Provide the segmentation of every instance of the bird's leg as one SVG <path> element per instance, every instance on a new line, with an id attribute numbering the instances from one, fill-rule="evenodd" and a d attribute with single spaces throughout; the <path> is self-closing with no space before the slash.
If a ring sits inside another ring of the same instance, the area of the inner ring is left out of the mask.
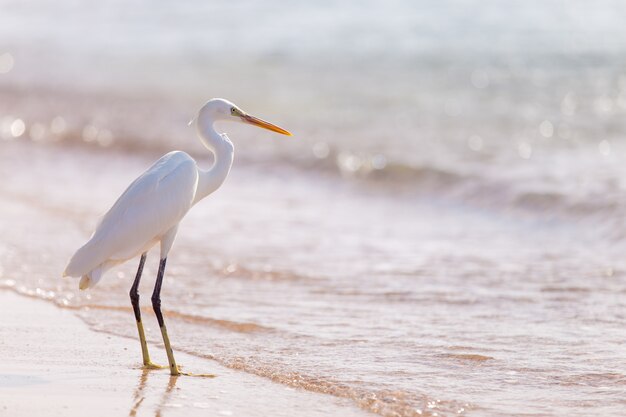
<path id="1" fill-rule="evenodd" d="M 152 297 L 152 305 L 160 327 L 168 359 L 171 375 L 176 376 L 183 375 L 210 378 L 213 378 L 217 375 L 211 374 L 194 374 L 185 372 L 181 372 L 176 363 L 169 339 L 161 310 L 161 305 L 160 294 L 167 258 L 163 258 L 160 262 L 159 269 Z"/>
<path id="2" fill-rule="evenodd" d="M 141 318 L 141 312 L 140 312 L 138 288 L 146 258 L 146 253 L 143 253 L 141 257 L 137 273 L 129 294 L 133 308 L 140 340 L 143 360 L 143 365 L 147 368 L 162 368 L 162 366 L 153 364 L 150 359 L 144 330 Z"/>
<path id="3" fill-rule="evenodd" d="M 165 325 L 161 309 L 161 305 L 160 294 L 167 258 L 163 258 L 160 262 L 159 269 L 152 297 L 152 305 L 160 327 L 169 363 L 170 371 L 172 376 L 180 375 L 180 372 L 176 364 Z"/>

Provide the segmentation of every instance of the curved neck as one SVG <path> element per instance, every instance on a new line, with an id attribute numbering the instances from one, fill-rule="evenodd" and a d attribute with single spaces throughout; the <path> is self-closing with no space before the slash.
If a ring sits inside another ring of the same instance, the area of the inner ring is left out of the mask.
<path id="1" fill-rule="evenodd" d="M 200 140 L 207 149 L 213 153 L 214 157 L 214 164 L 210 169 L 206 170 L 198 169 L 198 182 L 194 204 L 213 192 L 219 188 L 225 180 L 228 175 L 233 162 L 234 154 L 234 147 L 225 134 L 220 134 L 216 131 L 212 120 L 202 123 L 198 119 L 197 128 L 198 135 Z"/>

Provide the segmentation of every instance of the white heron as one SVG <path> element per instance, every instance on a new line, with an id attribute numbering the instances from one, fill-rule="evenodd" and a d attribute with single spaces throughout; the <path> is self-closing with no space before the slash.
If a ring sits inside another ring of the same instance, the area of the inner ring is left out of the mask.
<path id="1" fill-rule="evenodd" d="M 97 284 L 107 270 L 141 254 L 138 270 L 130 291 L 130 297 L 136 320 L 141 346 L 144 366 L 148 368 L 161 368 L 151 362 L 141 319 L 138 288 L 148 250 L 156 244 L 160 243 L 160 263 L 152 298 L 152 305 L 160 327 L 168 359 L 171 375 L 177 375 L 181 373 L 175 361 L 161 310 L 160 293 L 168 254 L 173 244 L 180 221 L 195 204 L 219 188 L 225 180 L 233 163 L 234 146 L 226 134 L 215 131 L 214 123 L 218 121 L 231 121 L 249 124 L 291 136 L 291 133 L 277 126 L 248 114 L 232 103 L 223 99 L 211 99 L 201 108 L 195 118 L 196 128 L 200 140 L 214 155 L 214 165 L 208 170 L 200 169 L 193 158 L 181 151 L 174 151 L 164 155 L 134 181 L 130 185 L 100 221 L 90 239 L 71 258 L 62 276 L 81 277 L 79 285 L 80 290 L 92 287 Z"/>

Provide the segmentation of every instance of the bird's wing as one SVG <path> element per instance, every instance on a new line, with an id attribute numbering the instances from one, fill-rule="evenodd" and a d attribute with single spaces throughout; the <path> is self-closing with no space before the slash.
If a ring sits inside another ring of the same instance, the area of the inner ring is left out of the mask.
<path id="1" fill-rule="evenodd" d="M 94 233 L 88 242 L 76 252 L 67 266 L 65 274 L 72 276 L 82 276 L 108 259 L 122 261 L 134 256 L 148 245 L 155 243 L 161 236 L 179 222 L 190 208 L 194 199 L 198 180 L 198 171 L 194 160 L 184 152 L 171 152 L 161 158 L 131 184 L 99 222 Z"/>

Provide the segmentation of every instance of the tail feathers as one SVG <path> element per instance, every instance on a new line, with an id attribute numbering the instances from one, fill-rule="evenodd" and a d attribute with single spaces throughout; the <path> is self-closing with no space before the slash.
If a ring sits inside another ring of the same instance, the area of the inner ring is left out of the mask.
<path id="1" fill-rule="evenodd" d="M 80 290 L 84 290 L 90 287 L 91 283 L 91 279 L 90 279 L 89 275 L 83 275 L 79 283 L 79 288 Z"/>
<path id="2" fill-rule="evenodd" d="M 63 273 L 63 276 L 80 277 L 88 274 L 88 272 L 98 267 L 107 257 L 102 251 L 97 250 L 94 247 L 92 240 L 91 240 L 76 251 L 69 261 Z"/>
<path id="3" fill-rule="evenodd" d="M 91 239 L 80 248 L 76 252 L 69 261 L 62 276 L 81 277 L 79 287 L 82 290 L 95 286 L 100 280 L 105 272 L 117 264 L 122 262 L 109 259 L 107 248 L 102 246 L 100 241 L 94 238 L 94 234 Z"/>
<path id="4" fill-rule="evenodd" d="M 100 266 L 89 272 L 81 277 L 79 284 L 79 290 L 83 290 L 94 287 L 101 279 L 105 271 L 109 268 L 107 268 L 106 264 Z"/>

